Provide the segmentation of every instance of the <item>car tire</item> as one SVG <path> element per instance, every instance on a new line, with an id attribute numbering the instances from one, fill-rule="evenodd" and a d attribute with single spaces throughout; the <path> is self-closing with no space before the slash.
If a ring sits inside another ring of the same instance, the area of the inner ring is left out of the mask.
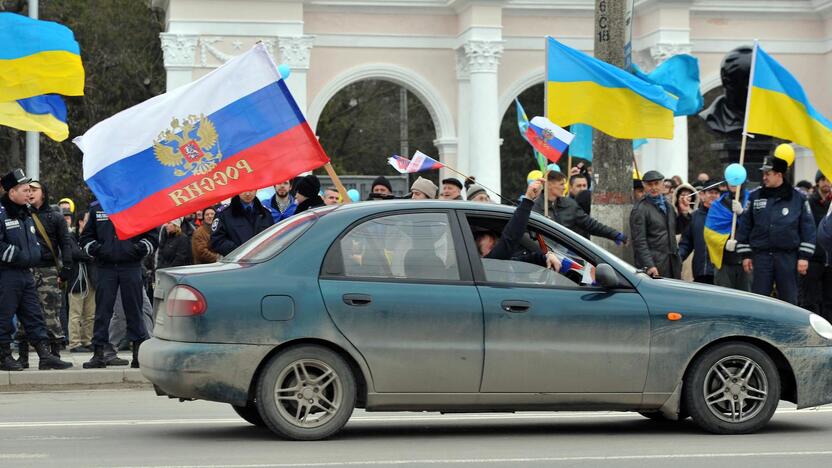
<path id="1" fill-rule="evenodd" d="M 265 425 L 278 436 L 293 440 L 320 440 L 335 434 L 346 424 L 354 409 L 356 398 L 356 387 L 355 378 L 349 365 L 341 356 L 327 348 L 315 345 L 302 345 L 285 350 L 271 358 L 258 382 L 256 403 Z"/>
<path id="2" fill-rule="evenodd" d="M 265 428 L 266 425 L 261 416 L 256 406 L 253 402 L 249 402 L 246 406 L 241 406 L 231 405 L 233 410 L 243 419 L 253 425 L 259 427 Z"/>
<path id="3" fill-rule="evenodd" d="M 737 342 L 718 345 L 699 356 L 691 365 L 684 382 L 684 403 L 693 420 L 704 430 L 717 434 L 742 434 L 753 433 L 766 425 L 773 415 L 779 402 L 781 388 L 779 375 L 775 363 L 764 351 L 750 344 Z"/>

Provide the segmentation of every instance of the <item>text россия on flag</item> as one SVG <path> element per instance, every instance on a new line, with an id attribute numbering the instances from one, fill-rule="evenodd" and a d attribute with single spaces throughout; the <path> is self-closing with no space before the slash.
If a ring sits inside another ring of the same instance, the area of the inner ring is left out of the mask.
<path id="1" fill-rule="evenodd" d="M 277 183 L 326 164 L 329 160 L 293 99 L 265 47 L 260 43 L 251 50 L 237 57 L 200 79 L 121 112 L 99 123 L 74 141 L 84 153 L 83 167 L 85 180 L 114 224 L 120 238 L 127 238 L 240 193 Z"/>

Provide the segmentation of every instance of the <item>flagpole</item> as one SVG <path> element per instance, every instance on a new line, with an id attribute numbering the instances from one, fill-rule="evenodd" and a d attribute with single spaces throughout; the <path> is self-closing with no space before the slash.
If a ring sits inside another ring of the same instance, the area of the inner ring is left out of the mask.
<path id="1" fill-rule="evenodd" d="M 517 204 L 512 200 L 507 199 L 498 192 L 486 186 L 478 181 L 474 183 L 476 183 L 485 189 L 495 194 L 503 200 L 513 205 Z M 471 177 L 443 163 L 443 167 L 448 170 L 457 174 L 463 177 L 463 180 L 471 179 Z"/>
<path id="2" fill-rule="evenodd" d="M 545 45 L 544 49 L 545 53 L 545 60 L 544 71 L 546 78 L 544 82 L 544 117 L 548 118 L 548 82 L 549 60 L 549 42 L 548 37 L 544 37 Z M 543 194 L 544 216 L 548 218 L 549 216 L 548 187 L 548 170 L 544 171 Z"/>
<path id="3" fill-rule="evenodd" d="M 336 187 L 340 195 L 342 200 L 342 204 L 348 204 L 352 202 L 347 191 L 333 167 L 332 167 L 330 162 L 327 162 L 324 166 L 327 173 Z"/>
<path id="4" fill-rule="evenodd" d="M 739 164 L 743 167 L 748 134 L 747 128 L 748 124 L 750 103 L 757 56 L 758 44 L 758 40 L 755 38 L 752 53 L 752 58 L 749 77 L 748 89 L 743 128 L 740 153 Z M 737 221 L 737 214 L 733 212 L 730 240 L 734 240 L 735 238 Z M 742 183 L 735 188 L 735 200 L 740 202 L 740 198 Z"/>
<path id="5" fill-rule="evenodd" d="M 562 195 L 565 196 L 567 195 L 570 185 L 572 176 L 571 172 L 572 164 L 572 159 L 571 150 L 568 155 L 567 170 L 567 182 L 565 186 L 565 193 Z"/>

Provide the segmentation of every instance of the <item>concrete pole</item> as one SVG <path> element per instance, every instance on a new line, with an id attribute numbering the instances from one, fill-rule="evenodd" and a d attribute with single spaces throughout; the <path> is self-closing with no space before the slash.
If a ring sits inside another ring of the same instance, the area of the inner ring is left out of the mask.
<path id="1" fill-rule="evenodd" d="M 35 179 L 39 179 L 39 132 L 27 131 L 26 134 L 26 157 L 25 172 L 27 176 Z M 28 0 L 28 5 L 29 17 L 36 19 L 38 18 L 38 9 L 39 5 L 38 0 Z"/>
<path id="2" fill-rule="evenodd" d="M 594 170 L 599 176 L 597 187 L 593 191 L 593 200 L 592 215 L 600 221 L 622 232 L 629 233 L 629 214 L 632 208 L 632 169 L 633 153 L 631 140 L 622 140 L 611 137 L 599 131 L 595 131 L 593 139 Z M 620 67 L 625 66 L 625 16 L 628 0 L 595 0 L 595 19 L 594 54 L 596 58 Z M 632 261 L 632 249 L 628 247 L 620 247 L 609 241 L 595 237 L 592 239 L 626 261 Z"/>

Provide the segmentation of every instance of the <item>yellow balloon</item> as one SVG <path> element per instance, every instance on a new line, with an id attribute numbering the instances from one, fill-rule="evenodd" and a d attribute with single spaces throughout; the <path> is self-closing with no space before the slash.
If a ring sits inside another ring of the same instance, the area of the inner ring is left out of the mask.
<path id="1" fill-rule="evenodd" d="M 788 166 L 792 165 L 795 159 L 795 155 L 794 148 L 789 144 L 784 143 L 777 146 L 774 153 L 774 156 L 779 159 L 786 161 Z"/>
<path id="2" fill-rule="evenodd" d="M 527 180 L 537 180 L 543 178 L 543 173 L 539 170 L 533 170 L 529 172 L 527 176 Z"/>
<path id="3" fill-rule="evenodd" d="M 632 176 L 633 180 L 641 180 L 641 176 L 636 169 L 633 169 Z"/>

